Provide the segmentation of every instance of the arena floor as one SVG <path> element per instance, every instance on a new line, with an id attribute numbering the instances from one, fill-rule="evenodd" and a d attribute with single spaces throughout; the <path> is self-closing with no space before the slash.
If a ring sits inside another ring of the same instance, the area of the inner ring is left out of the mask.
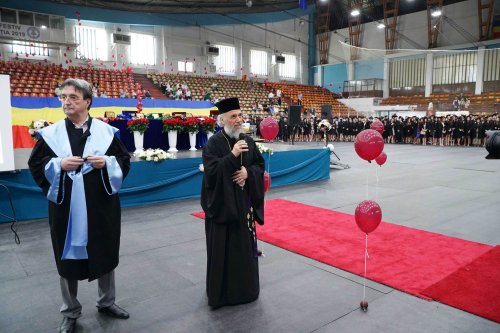
<path id="1" fill-rule="evenodd" d="M 95 306 L 97 283 L 80 282 L 79 299 L 83 306 L 83 315 L 77 322 L 77 332 L 351 332 L 500 332 L 499 324 L 437 302 L 421 299 L 380 284 L 368 282 L 367 296 L 370 306 L 366 314 L 358 308 L 362 295 L 362 278 L 268 244 L 264 244 L 265 257 L 260 259 L 261 295 L 255 303 L 210 311 L 205 294 L 205 276 L 206 260 L 204 226 L 201 220 L 189 214 L 201 210 L 198 200 L 185 200 L 123 210 L 121 262 L 116 271 L 117 303 L 129 311 L 132 317 L 127 320 L 111 320 L 97 313 Z M 363 161 L 356 155 L 352 143 L 335 143 L 335 151 L 343 163 L 350 164 L 350 169 L 331 169 L 331 180 L 270 189 L 268 199 L 281 198 L 352 214 L 357 204 L 368 197 L 377 201 L 382 208 L 384 221 L 491 245 L 500 244 L 500 207 L 498 197 L 500 186 L 500 160 L 485 160 L 485 148 L 445 147 L 402 145 L 386 145 L 387 163 L 381 167 Z M 59 281 L 53 258 L 47 220 L 19 222 L 20 246 L 15 244 L 8 224 L 0 224 L 0 332 L 54 332 L 61 322 Z M 320 147 L 319 142 L 294 144 L 266 144 L 276 150 Z"/>

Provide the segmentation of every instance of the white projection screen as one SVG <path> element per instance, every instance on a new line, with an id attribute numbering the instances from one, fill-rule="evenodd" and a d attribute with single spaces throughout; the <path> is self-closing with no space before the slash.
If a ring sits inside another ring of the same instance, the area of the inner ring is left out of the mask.
<path id="1" fill-rule="evenodd" d="M 15 171 L 12 129 L 12 117 L 10 93 L 10 81 L 8 75 L 0 75 L 0 172 L 7 171 Z"/>

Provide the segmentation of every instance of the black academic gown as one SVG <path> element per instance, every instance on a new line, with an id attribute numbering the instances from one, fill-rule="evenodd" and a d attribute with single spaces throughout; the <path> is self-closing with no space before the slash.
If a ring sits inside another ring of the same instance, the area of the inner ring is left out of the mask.
<path id="1" fill-rule="evenodd" d="M 106 179 L 106 185 L 110 193 L 111 189 L 107 177 L 106 168 L 100 170 L 95 169 L 84 175 L 84 181 L 88 221 L 88 243 L 87 247 L 88 259 L 84 260 L 61 260 L 66 237 L 71 197 L 72 180 L 69 176 L 64 177 L 64 170 L 61 177 L 64 181 L 59 192 L 60 197 L 64 185 L 64 199 L 60 205 L 48 200 L 49 221 L 53 250 L 58 271 L 60 276 L 71 280 L 96 279 L 110 272 L 118 265 L 121 224 L 121 209 L 118 194 L 108 195 L 103 184 L 102 178 Z M 42 138 L 36 144 L 28 162 L 33 177 L 46 196 L 50 185 L 44 174 L 45 165 L 56 155 Z M 107 156 L 115 156 L 125 177 L 130 169 L 130 156 L 125 147 L 118 138 L 114 138 L 106 153 Z M 89 131 L 82 135 L 82 129 L 75 129 L 70 121 L 66 119 L 66 126 L 72 150 L 73 156 L 82 156 L 84 147 Z M 93 119 L 89 118 L 89 129 Z M 100 176 L 103 171 L 104 177 Z M 63 198 L 59 197 L 58 202 Z"/>
<path id="2" fill-rule="evenodd" d="M 201 205 L 206 215 L 205 225 L 207 252 L 207 275 L 206 288 L 209 306 L 216 308 L 226 305 L 233 305 L 251 302 L 258 298 L 259 290 L 258 258 L 257 254 L 254 221 L 264 224 L 264 186 L 263 181 L 264 161 L 257 147 L 251 138 L 245 137 L 249 147 L 249 151 L 243 153 L 243 165 L 247 168 L 248 178 L 243 189 L 231 180 L 232 174 L 242 166 L 240 157 L 236 158 L 231 152 L 232 148 L 237 140 L 229 138 L 223 130 L 211 137 L 203 151 L 204 174 L 201 193 Z M 253 214 L 253 219 L 248 219 L 248 213 Z"/>

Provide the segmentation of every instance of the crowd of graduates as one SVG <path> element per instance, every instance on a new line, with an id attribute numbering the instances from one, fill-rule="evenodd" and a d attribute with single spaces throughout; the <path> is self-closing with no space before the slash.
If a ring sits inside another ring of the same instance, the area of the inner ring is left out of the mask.
<path id="1" fill-rule="evenodd" d="M 496 114 L 486 116 L 474 115 L 449 115 L 441 117 L 432 116 L 419 118 L 415 116 L 409 117 L 397 116 L 376 118 L 360 116 L 350 117 L 334 117 L 331 123 L 326 124 L 321 118 L 307 114 L 302 116 L 301 120 L 298 124 L 290 125 L 286 114 L 274 116 L 279 125 L 278 140 L 286 142 L 292 139 L 296 141 L 319 141 L 325 139 L 324 135 L 328 136 L 328 141 L 334 141 L 353 142 L 357 134 L 365 129 L 369 129 L 373 120 L 379 119 L 384 125 L 384 131 L 382 135 L 386 143 L 431 145 L 448 146 L 484 146 L 487 130 L 500 130 L 500 116 Z M 246 121 L 256 125 L 257 135 L 261 118 L 257 117 L 250 118 L 248 116 Z"/>

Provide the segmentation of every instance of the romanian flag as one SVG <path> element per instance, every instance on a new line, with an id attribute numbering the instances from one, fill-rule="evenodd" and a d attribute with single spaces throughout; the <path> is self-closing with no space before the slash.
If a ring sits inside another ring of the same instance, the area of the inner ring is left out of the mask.
<path id="1" fill-rule="evenodd" d="M 65 118 L 59 99 L 55 97 L 11 97 L 12 121 L 14 148 L 26 148 L 33 147 L 34 143 L 29 134 L 28 128 L 32 121 L 38 120 L 42 119 L 49 122 L 55 122 Z M 213 103 L 206 101 L 159 100 L 153 99 L 143 99 L 143 114 L 153 113 L 170 114 L 174 112 L 185 112 L 194 116 L 210 116 L 210 110 L 214 108 Z M 106 112 L 111 112 L 118 115 L 125 111 L 136 111 L 137 99 L 98 98 L 94 98 L 90 112 L 91 117 L 104 117 Z"/>

